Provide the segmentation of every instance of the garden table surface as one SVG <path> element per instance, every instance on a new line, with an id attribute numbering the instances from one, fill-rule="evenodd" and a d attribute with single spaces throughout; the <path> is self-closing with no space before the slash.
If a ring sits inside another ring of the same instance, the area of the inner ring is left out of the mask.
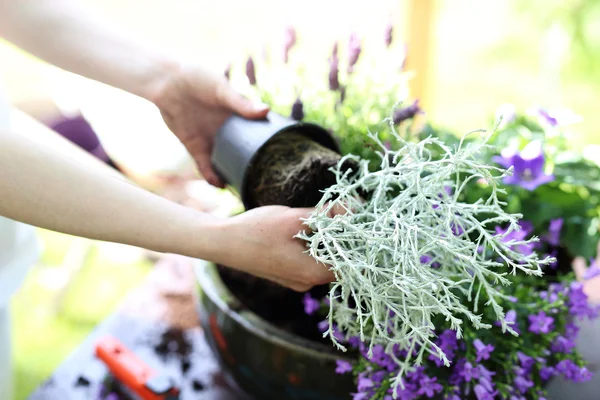
<path id="1" fill-rule="evenodd" d="M 112 335 L 133 351 L 150 366 L 173 377 L 181 389 L 180 400 L 200 399 L 207 400 L 236 400 L 244 398 L 226 383 L 203 335 L 196 309 L 195 281 L 190 262 L 186 258 L 168 255 L 159 260 L 143 285 L 132 292 L 114 314 L 97 327 L 79 348 L 30 396 L 28 400 L 96 400 L 108 372 L 107 368 L 94 355 L 95 342 L 104 335 Z"/>

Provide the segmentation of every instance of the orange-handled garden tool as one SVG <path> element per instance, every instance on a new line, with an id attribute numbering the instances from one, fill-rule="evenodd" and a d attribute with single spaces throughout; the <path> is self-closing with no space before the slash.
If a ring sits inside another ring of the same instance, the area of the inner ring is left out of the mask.
<path id="1" fill-rule="evenodd" d="M 171 378 L 158 373 L 150 367 L 134 353 L 123 345 L 119 340 L 111 336 L 105 336 L 98 341 L 96 345 L 96 356 L 107 366 L 114 378 L 121 384 L 131 393 L 133 397 L 142 400 L 178 400 L 180 391 L 176 386 Z"/>

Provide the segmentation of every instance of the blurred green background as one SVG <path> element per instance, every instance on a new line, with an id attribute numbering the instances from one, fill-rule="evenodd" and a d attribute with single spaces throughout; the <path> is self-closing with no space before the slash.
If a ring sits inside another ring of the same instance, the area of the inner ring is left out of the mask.
<path id="1" fill-rule="evenodd" d="M 459 132 L 487 126 L 498 105 L 511 103 L 523 109 L 536 105 L 548 107 L 568 107 L 584 118 L 570 129 L 572 144 L 581 147 L 600 143 L 596 128 L 600 123 L 600 51 L 600 0 L 439 0 L 432 2 L 433 41 L 428 49 L 409 47 L 409 53 L 431 51 L 426 113 L 431 120 Z M 397 35 L 403 35 L 410 27 L 410 0 L 362 1 L 337 1 L 307 0 L 302 2 L 222 0 L 218 2 L 205 0 L 78 0 L 87 3 L 100 14 L 137 36 L 216 68 L 222 68 L 229 61 L 242 62 L 250 53 L 259 54 L 265 43 L 280 44 L 285 25 L 295 24 L 306 49 L 306 62 L 325 59 L 334 39 L 346 40 L 351 30 L 356 30 L 370 41 L 380 41 L 389 16 L 393 16 Z M 40 230 L 45 246 L 44 256 L 13 301 L 15 348 L 19 400 L 24 399 L 81 342 L 91 329 L 113 311 L 129 290 L 141 282 L 151 265 L 137 249 L 79 240 L 67 236 Z M 117 159 L 140 174 L 151 174 L 162 168 L 176 168 L 182 157 L 180 152 L 164 150 L 160 140 L 169 140 L 154 109 L 117 91 L 82 85 L 75 77 L 52 68 L 4 43 L 0 43 L 0 78 L 13 103 L 26 111 L 39 110 L 48 99 L 83 110 Z M 71 257 L 84 267 L 65 290 Z M 143 152 L 131 146 L 141 139 L 149 150 Z M 163 160 L 169 157 L 175 159 L 171 164 Z"/>

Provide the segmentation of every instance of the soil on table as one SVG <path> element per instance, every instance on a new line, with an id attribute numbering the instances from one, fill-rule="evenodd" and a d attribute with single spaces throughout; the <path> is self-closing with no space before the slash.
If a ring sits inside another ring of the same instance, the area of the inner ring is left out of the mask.
<path id="1" fill-rule="evenodd" d="M 329 170 L 338 164 L 341 158 L 340 154 L 325 147 L 311 139 L 301 134 L 293 132 L 287 132 L 274 137 L 259 151 L 249 169 L 246 185 L 248 194 L 250 198 L 250 207 L 256 207 L 270 205 L 283 205 L 291 207 L 308 207 L 315 206 L 323 195 L 322 191 L 336 183 L 335 174 Z"/>

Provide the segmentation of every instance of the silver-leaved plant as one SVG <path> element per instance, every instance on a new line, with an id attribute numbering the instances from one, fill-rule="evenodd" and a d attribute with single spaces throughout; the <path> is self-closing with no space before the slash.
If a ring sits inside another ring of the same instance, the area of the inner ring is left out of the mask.
<path id="1" fill-rule="evenodd" d="M 381 344 L 398 365 L 400 371 L 392 384 L 403 387 L 402 378 L 407 371 L 421 364 L 425 355 L 433 354 L 449 366 L 449 360 L 435 342 L 434 317 L 442 315 L 461 338 L 463 320 L 468 320 L 477 328 L 488 329 L 492 326 L 484 320 L 477 307 L 481 293 L 485 292 L 485 307 L 491 307 L 504 332 L 516 333 L 506 321 L 499 299 L 505 298 L 501 286 L 510 284 L 505 274 L 519 272 L 542 276 L 541 266 L 555 261 L 550 256 L 540 260 L 536 252 L 520 252 L 521 246 L 531 246 L 537 237 L 527 240 L 509 240 L 510 233 L 519 229 L 520 214 L 510 214 L 504 211 L 505 204 L 498 199 L 500 179 L 512 172 L 482 162 L 477 156 L 488 147 L 485 131 L 476 131 L 469 134 L 484 134 L 482 140 L 467 143 L 464 137 L 455 149 L 433 137 L 417 142 L 407 140 L 397 133 L 390 120 L 393 134 L 401 145 L 398 151 L 388 150 L 373 133 L 369 135 L 377 147 L 381 165 L 376 172 L 369 172 L 368 162 L 352 155 L 345 156 L 335 170 L 337 183 L 327 189 L 316 209 L 305 222 L 311 231 L 298 233 L 298 237 L 307 241 L 309 252 L 316 260 L 331 267 L 336 279 L 330 290 L 329 328 L 326 333 L 338 348 L 345 350 L 344 344 L 333 335 L 335 326 L 347 337 L 357 336 L 369 345 L 370 357 L 374 345 Z M 473 203 L 460 202 L 458 197 L 472 179 L 491 187 L 490 196 Z M 359 165 L 351 171 L 344 168 L 349 158 Z M 504 233 L 498 234 L 493 230 L 497 226 L 506 226 Z M 346 212 L 334 215 L 333 210 L 341 208 Z M 432 149 L 443 156 L 433 158 Z"/>

